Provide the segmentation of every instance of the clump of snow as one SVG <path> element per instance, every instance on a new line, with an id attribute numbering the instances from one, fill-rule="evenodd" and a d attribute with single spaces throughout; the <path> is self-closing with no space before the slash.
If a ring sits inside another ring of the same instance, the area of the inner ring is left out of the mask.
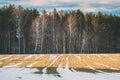
<path id="1" fill-rule="evenodd" d="M 25 60 L 29 59 L 33 57 L 33 55 L 30 55 L 24 58 L 24 60 Z"/>
<path id="2" fill-rule="evenodd" d="M 20 65 L 24 62 L 21 62 L 13 65 L 9 65 L 3 67 L 19 67 L 19 65 Z"/>
<path id="3" fill-rule="evenodd" d="M 31 67 L 38 62 L 34 62 L 30 64 L 26 67 Z"/>

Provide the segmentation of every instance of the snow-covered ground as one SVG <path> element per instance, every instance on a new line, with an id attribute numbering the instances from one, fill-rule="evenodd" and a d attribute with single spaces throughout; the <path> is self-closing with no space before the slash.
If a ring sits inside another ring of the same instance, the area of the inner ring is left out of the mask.
<path id="1" fill-rule="evenodd" d="M 55 76 L 55 74 L 38 74 L 34 73 L 40 71 L 36 68 L 0 68 L 0 80 L 120 80 L 120 73 L 106 73 L 108 72 L 95 73 L 79 72 L 75 70 L 74 69 L 70 70 L 67 68 L 59 68 L 59 66 L 56 70 L 59 74 L 61 76 Z"/>
<path id="2" fill-rule="evenodd" d="M 120 72 L 108 73 L 110 71 L 106 72 L 105 72 L 100 69 L 106 69 L 116 71 L 120 71 L 120 64 L 119 59 L 120 61 L 120 55 L 108 55 L 104 54 L 100 55 L 93 54 L 95 55 L 76 55 L 78 54 L 71 55 L 73 54 L 65 55 L 66 54 L 60 55 L 56 55 L 52 54 L 50 55 L 28 55 L 18 56 L 14 55 L 6 56 L 1 56 L 0 63 L 1 67 L 0 70 L 0 80 L 120 80 Z M 86 72 L 80 71 L 81 70 L 77 71 L 76 69 L 83 69 L 81 68 L 88 70 L 86 69 L 91 69 Z M 18 67 L 22 66 L 24 65 L 29 68 L 20 68 Z M 37 68 L 31 68 L 35 66 L 38 65 L 39 69 Z M 95 73 L 94 74 L 91 70 L 95 71 Z M 42 63 L 42 68 L 41 66 Z"/>

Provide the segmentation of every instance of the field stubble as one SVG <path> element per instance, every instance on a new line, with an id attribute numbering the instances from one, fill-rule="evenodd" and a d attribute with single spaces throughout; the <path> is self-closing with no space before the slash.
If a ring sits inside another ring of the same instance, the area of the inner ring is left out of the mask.
<path id="1" fill-rule="evenodd" d="M 83 69 L 94 69 L 92 70 L 101 69 L 105 69 L 120 70 L 120 54 L 34 54 L 30 55 L 0 55 L 0 67 L 40 67 L 55 68 L 59 67 L 66 68 Z"/>

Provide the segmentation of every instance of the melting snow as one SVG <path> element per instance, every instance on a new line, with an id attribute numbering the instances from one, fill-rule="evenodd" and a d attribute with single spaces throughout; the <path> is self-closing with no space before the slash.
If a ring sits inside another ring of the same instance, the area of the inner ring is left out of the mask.
<path id="1" fill-rule="evenodd" d="M 69 67 L 69 63 L 68 58 L 70 57 L 66 57 L 66 64 L 65 69 L 68 69 Z"/>
<path id="2" fill-rule="evenodd" d="M 38 62 L 34 62 L 30 64 L 26 67 L 31 67 Z"/>
<path id="3" fill-rule="evenodd" d="M 105 67 L 109 67 L 110 66 L 100 63 L 96 63 L 95 61 L 95 64 L 100 65 Z"/>
<path id="4" fill-rule="evenodd" d="M 20 65 L 24 62 L 21 62 L 13 65 L 9 65 L 3 67 L 19 67 L 19 65 Z"/>
<path id="5" fill-rule="evenodd" d="M 54 55 L 50 55 L 50 60 L 52 60 L 56 58 L 58 56 Z"/>
<path id="6" fill-rule="evenodd" d="M 4 57 L 0 59 L 0 60 L 4 60 L 9 58 L 12 57 L 11 54 L 10 56 Z"/>
<path id="7" fill-rule="evenodd" d="M 71 71 L 71 70 L 63 68 L 57 68 L 57 70 L 59 74 L 61 77 L 56 76 L 51 74 L 47 75 L 49 74 L 40 74 L 42 75 L 33 73 L 39 71 L 37 68 L 0 68 L 0 79 L 3 80 L 119 80 L 120 78 L 120 73 L 105 73 L 107 72 L 101 73 L 95 73 L 97 74 L 82 72 L 78 72 L 74 70 Z"/>
<path id="8" fill-rule="evenodd" d="M 53 58 L 53 60 L 51 64 L 46 67 L 48 67 L 52 66 L 58 59 L 60 56 Z"/>
<path id="9" fill-rule="evenodd" d="M 33 57 L 33 55 L 30 55 L 26 57 L 23 59 L 25 60 Z"/>
<path id="10" fill-rule="evenodd" d="M 42 71 L 44 75 L 45 73 L 46 75 L 47 70 L 46 66 Z"/>

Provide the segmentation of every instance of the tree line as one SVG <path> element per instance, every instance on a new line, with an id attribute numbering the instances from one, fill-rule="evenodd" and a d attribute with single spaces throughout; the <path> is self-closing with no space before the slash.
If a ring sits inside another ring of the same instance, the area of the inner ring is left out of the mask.
<path id="1" fill-rule="evenodd" d="M 89 13 L 84 14 L 81 10 L 74 10 L 70 12 L 58 11 L 55 9 L 51 12 L 46 12 L 44 9 L 42 13 L 38 13 L 37 9 L 24 9 L 20 6 L 16 7 L 13 5 L 9 5 L 11 6 L 2 7 L 0 10 L 0 53 L 14 53 L 18 54 L 27 53 L 54 53 L 119 53 L 120 51 L 120 36 L 119 38 L 120 32 L 120 17 L 115 15 L 110 14 L 110 15 L 99 12 L 97 14 Z"/>

